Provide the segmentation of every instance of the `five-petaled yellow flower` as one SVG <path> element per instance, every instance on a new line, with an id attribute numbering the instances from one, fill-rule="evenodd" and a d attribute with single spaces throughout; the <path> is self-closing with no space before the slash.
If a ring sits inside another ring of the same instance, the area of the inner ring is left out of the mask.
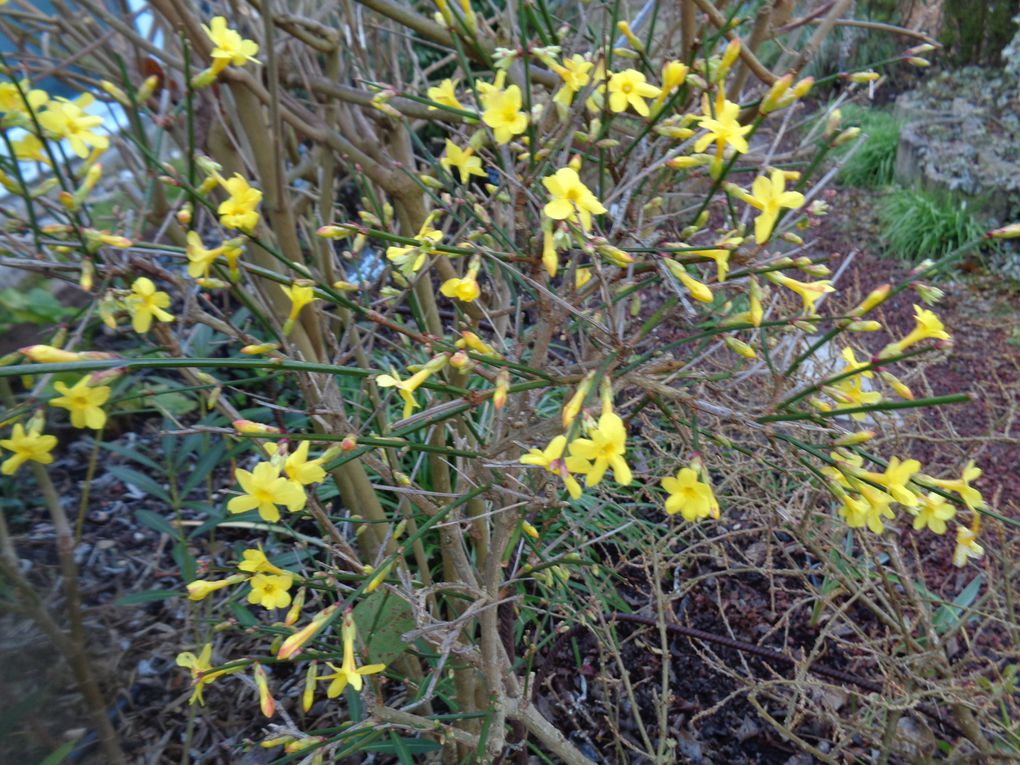
<path id="1" fill-rule="evenodd" d="M 149 279 L 145 277 L 140 277 L 132 283 L 132 293 L 125 300 L 125 305 L 132 318 L 132 326 L 135 332 L 142 334 L 146 333 L 150 328 L 154 318 L 162 322 L 174 322 L 174 316 L 165 310 L 171 304 L 171 297 L 165 292 L 156 290 L 155 284 Z"/>
<path id="2" fill-rule="evenodd" d="M 579 54 L 574 54 L 571 58 L 563 60 L 562 65 L 554 63 L 552 67 L 554 72 L 559 75 L 564 83 L 554 96 L 553 101 L 562 108 L 569 108 L 575 94 L 588 85 L 591 79 L 590 72 L 594 64 Z"/>
<path id="3" fill-rule="evenodd" d="M 230 513 L 241 513 L 257 508 L 262 519 L 268 522 L 277 522 L 281 518 L 277 505 L 285 505 L 290 512 L 297 512 L 304 508 L 307 500 L 306 494 L 301 484 L 289 478 L 281 477 L 279 467 L 270 462 L 261 462 L 251 471 L 238 468 L 234 475 L 245 493 L 231 499 L 226 507 Z"/>
<path id="4" fill-rule="evenodd" d="M 239 174 L 236 174 L 229 179 L 220 181 L 230 197 L 219 204 L 217 210 L 222 225 L 227 228 L 236 229 L 249 233 L 257 226 L 260 217 L 257 209 L 262 199 L 262 192 L 250 185 L 246 179 Z"/>
<path id="5" fill-rule="evenodd" d="M 769 179 L 763 176 L 756 177 L 752 185 L 751 194 L 746 201 L 761 211 L 755 220 L 755 240 L 759 245 L 767 242 L 775 226 L 782 208 L 797 209 L 804 205 L 805 197 L 799 192 L 785 190 L 786 177 L 780 169 L 774 169 Z"/>
<path id="6" fill-rule="evenodd" d="M 427 256 L 433 249 L 435 245 L 442 241 L 443 235 L 441 231 L 432 227 L 433 223 L 438 216 L 438 212 L 433 212 L 424 221 L 416 237 L 417 245 L 396 245 L 388 247 L 386 251 L 386 257 L 397 266 L 401 273 L 407 276 L 417 272 L 424 264 Z"/>
<path id="7" fill-rule="evenodd" d="M 592 488 L 601 481 L 607 469 L 611 467 L 616 481 L 625 487 L 632 481 L 632 473 L 624 457 L 626 450 L 626 431 L 622 419 L 613 412 L 603 412 L 596 426 L 589 433 L 590 438 L 577 438 L 569 444 L 569 455 L 566 461 L 567 469 L 571 472 L 586 475 L 585 485 Z"/>
<path id="8" fill-rule="evenodd" d="M 307 440 L 302 440 L 296 449 L 287 456 L 284 465 L 285 472 L 293 480 L 303 485 L 308 485 L 320 482 L 325 479 L 326 473 L 323 467 L 324 458 L 308 459 L 311 441 Z"/>
<path id="9" fill-rule="evenodd" d="M 695 468 L 689 466 L 681 469 L 675 477 L 669 476 L 661 480 L 661 485 L 669 494 L 665 503 L 665 512 L 670 515 L 681 513 L 685 520 L 692 522 L 711 516 L 718 516 L 718 505 L 710 485 L 700 480 L 699 473 Z"/>
<path id="10" fill-rule="evenodd" d="M 349 684 L 358 693 L 363 688 L 363 676 L 382 672 L 385 668 L 385 664 L 373 664 L 357 667 L 355 662 L 354 649 L 354 643 L 356 635 L 356 629 L 351 613 L 344 614 L 342 633 L 344 658 L 341 666 L 337 667 L 330 662 L 329 666 L 336 672 L 320 677 L 324 680 L 331 680 L 327 693 L 328 698 L 337 698 Z"/>
<path id="11" fill-rule="evenodd" d="M 283 291 L 291 303 L 291 308 L 283 329 L 284 334 L 288 335 L 293 328 L 302 309 L 316 300 L 313 286 L 309 284 L 295 284 L 290 286 L 284 285 L 280 285 L 281 290 Z"/>
<path id="12" fill-rule="evenodd" d="M 49 405 L 67 409 L 70 413 L 72 425 L 77 428 L 89 428 L 99 431 L 106 423 L 106 414 L 101 406 L 109 399 L 111 391 L 109 386 L 91 386 L 88 375 L 79 379 L 71 388 L 61 381 L 54 382 L 54 389 L 62 395 L 49 400 Z"/>
<path id="13" fill-rule="evenodd" d="M 942 322 L 933 311 L 922 308 L 915 304 L 913 308 L 915 313 L 915 328 L 902 339 L 887 346 L 880 353 L 881 358 L 900 354 L 913 345 L 926 339 L 950 340 L 950 336 L 945 330 Z"/>
<path id="14" fill-rule="evenodd" d="M 660 89 L 646 81 L 645 75 L 636 69 L 628 69 L 621 72 L 612 73 L 608 82 L 609 104 L 611 110 L 618 113 L 626 111 L 629 105 L 641 116 L 648 116 L 650 110 L 644 99 L 660 96 Z"/>
<path id="15" fill-rule="evenodd" d="M 562 458 L 567 442 L 566 435 L 558 435 L 551 440 L 544 450 L 532 447 L 527 454 L 520 457 L 519 463 L 541 467 L 554 475 L 561 476 L 571 498 L 576 499 L 580 498 L 582 491 L 580 484 L 574 479 Z"/>
<path id="16" fill-rule="evenodd" d="M 239 570 L 248 572 L 253 574 L 260 573 L 266 573 L 280 575 L 284 575 L 288 573 L 284 570 L 272 564 L 268 559 L 260 545 L 253 549 L 247 549 L 243 551 L 242 556 L 243 560 L 237 565 Z"/>
<path id="17" fill-rule="evenodd" d="M 836 291 L 829 280 L 822 280 L 811 282 L 801 282 L 778 272 L 770 272 L 765 275 L 770 281 L 788 288 L 795 292 L 801 297 L 806 315 L 811 316 L 817 316 L 816 304 L 824 295 Z"/>
<path id="18" fill-rule="evenodd" d="M 495 139 L 498 144 L 506 144 L 516 135 L 524 133 L 528 124 L 528 116 L 521 111 L 522 103 L 522 97 L 520 89 L 517 85 L 511 85 L 504 89 L 497 87 L 489 89 L 480 95 L 483 108 L 482 121 L 493 130 Z"/>
<path id="19" fill-rule="evenodd" d="M 928 479 L 929 482 L 945 490 L 957 493 L 969 509 L 973 511 L 985 504 L 981 492 L 969 484 L 978 479 L 982 474 L 982 470 L 976 466 L 975 462 L 971 460 L 966 464 L 960 479 Z"/>
<path id="20" fill-rule="evenodd" d="M 921 530 L 926 527 L 936 534 L 941 535 L 945 533 L 947 527 L 946 522 L 954 517 L 956 512 L 955 507 L 942 496 L 931 492 L 924 496 L 920 497 L 920 503 L 917 508 L 911 510 L 915 515 L 912 527 L 916 530 Z"/>
<path id="21" fill-rule="evenodd" d="M 576 170 L 570 167 L 560 168 L 555 174 L 543 178 L 542 182 L 553 198 L 543 207 L 544 214 L 554 220 L 566 220 L 579 221 L 585 232 L 591 229 L 591 216 L 604 214 L 607 210 L 590 190 L 582 183 Z"/>
<path id="22" fill-rule="evenodd" d="M 279 574 L 257 573 L 249 582 L 252 589 L 248 596 L 248 603 L 260 605 L 267 609 L 283 608 L 291 604 L 291 596 L 289 590 L 293 583 L 292 577 L 288 574 Z"/>
<path id="23" fill-rule="evenodd" d="M 14 425 L 9 439 L 0 440 L 0 447 L 13 453 L 5 460 L 0 468 L 3 475 L 11 475 L 15 472 L 27 461 L 34 461 L 44 465 L 52 463 L 54 458 L 50 453 L 57 443 L 57 438 L 51 435 L 42 434 L 42 421 L 31 422 L 27 431 L 19 422 Z"/>
<path id="24" fill-rule="evenodd" d="M 742 126 L 739 121 L 740 108 L 738 104 L 726 100 L 722 88 L 720 86 L 713 116 L 707 94 L 703 97 L 703 115 L 699 120 L 700 127 L 708 132 L 697 140 L 694 147 L 695 152 L 702 152 L 712 143 L 717 144 L 716 156 L 721 159 L 727 145 L 732 146 L 736 152 L 747 153 L 749 148 L 745 135 L 752 129 L 751 125 Z"/>
<path id="25" fill-rule="evenodd" d="M 181 652 L 176 658 L 177 665 L 190 670 L 194 686 L 194 690 L 188 704 L 194 704 L 196 699 L 200 704 L 204 704 L 203 693 L 204 686 L 209 684 L 219 677 L 241 670 L 241 666 L 221 670 L 211 671 L 212 644 L 207 642 L 198 656 L 191 652 Z"/>
<path id="26" fill-rule="evenodd" d="M 202 26 L 215 47 L 211 53 L 213 72 L 218 74 L 229 65 L 241 66 L 247 61 L 258 63 L 255 57 L 260 47 L 253 41 L 242 38 L 238 32 L 228 28 L 226 19 L 220 15 L 211 19 L 210 26 Z"/>
<path id="27" fill-rule="evenodd" d="M 440 163 L 446 171 L 452 173 L 452 168 L 456 168 L 459 172 L 461 184 L 466 184 L 471 175 L 485 177 L 486 173 L 482 168 L 481 159 L 474 155 L 474 151 L 471 147 L 461 149 L 449 139 L 446 139 L 446 148 L 444 156 L 440 159 Z"/>
<path id="28" fill-rule="evenodd" d="M 36 113 L 46 105 L 49 99 L 48 93 L 40 89 L 32 89 L 30 83 L 27 79 L 23 79 L 17 86 L 13 81 L 0 83 L 0 114 L 10 114 L 27 115 L 29 111 Z"/>
<path id="29" fill-rule="evenodd" d="M 471 302 L 478 298 L 480 294 L 480 289 L 476 277 L 478 269 L 478 265 L 472 265 L 463 278 L 454 277 L 447 280 L 440 286 L 440 290 L 443 295 L 450 298 L 455 298 L 463 302 Z"/>
<path id="30" fill-rule="evenodd" d="M 455 91 L 455 83 L 450 79 L 445 79 L 437 86 L 429 87 L 427 91 L 427 97 L 435 103 L 463 110 L 464 108 L 457 98 Z M 435 110 L 436 106 L 430 106 L 429 110 Z"/>
<path id="31" fill-rule="evenodd" d="M 977 535 L 975 531 L 964 526 L 958 526 L 956 544 L 953 557 L 953 564 L 957 567 L 963 567 L 969 559 L 978 559 L 984 556 L 984 548 L 975 541 Z"/>
<path id="32" fill-rule="evenodd" d="M 224 251 L 224 245 L 211 249 L 205 248 L 199 235 L 196 231 L 189 231 L 186 238 L 186 255 L 189 262 L 187 272 L 193 279 L 208 278 L 211 267 Z"/>
<path id="33" fill-rule="evenodd" d="M 38 115 L 38 121 L 42 128 L 59 138 L 66 139 L 72 150 L 78 157 L 84 158 L 89 155 L 89 145 L 103 151 L 110 145 L 107 136 L 94 133 L 93 129 L 102 125 L 103 121 L 102 117 L 88 114 L 85 110 L 94 102 L 93 95 L 85 93 L 81 95 L 73 101 L 59 97 L 49 102 L 45 111 Z"/>

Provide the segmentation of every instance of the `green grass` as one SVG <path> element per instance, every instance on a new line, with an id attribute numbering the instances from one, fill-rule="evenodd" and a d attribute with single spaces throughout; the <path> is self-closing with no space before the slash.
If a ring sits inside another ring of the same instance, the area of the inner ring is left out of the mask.
<path id="1" fill-rule="evenodd" d="M 843 125 L 848 126 L 860 126 L 864 135 L 862 145 L 858 147 L 841 170 L 838 177 L 840 182 L 852 186 L 868 188 L 879 188 L 892 184 L 897 150 L 900 136 L 900 124 L 889 111 L 851 105 L 843 109 Z M 854 148 L 852 143 L 847 150 Z"/>
<path id="2" fill-rule="evenodd" d="M 980 237 L 984 229 L 967 205 L 946 194 L 936 194 L 914 189 L 895 189 L 884 195 L 879 202 L 879 214 L 882 236 L 886 243 L 886 254 L 910 261 L 916 261 L 926 258 L 936 259 L 965 243 Z"/>

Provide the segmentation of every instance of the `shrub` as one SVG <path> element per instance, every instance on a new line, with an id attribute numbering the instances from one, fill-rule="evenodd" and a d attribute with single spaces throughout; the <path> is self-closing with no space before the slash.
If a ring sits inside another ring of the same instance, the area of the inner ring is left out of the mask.
<path id="1" fill-rule="evenodd" d="M 813 48 L 770 72 L 756 56 L 771 28 L 768 12 L 747 20 L 704 0 L 679 4 L 679 19 L 619 18 L 620 5 L 517 3 L 503 9 L 437 1 L 435 16 L 385 0 L 315 6 L 315 17 L 286 12 L 268 0 L 228 19 L 186 0 L 152 0 L 145 35 L 95 2 L 76 21 L 0 16 L 21 33 L 20 68 L 5 60 L 3 184 L 25 201 L 4 245 L 33 269 L 73 277 L 92 303 L 76 322 L 0 366 L 9 433 L 4 473 L 29 472 L 48 500 L 73 618 L 75 557 L 67 518 L 47 470 L 57 439 L 45 433 L 59 417 L 90 433 L 102 433 L 114 405 L 139 396 L 112 381 L 157 381 L 145 397 L 186 396 L 203 408 L 170 407 L 149 470 L 173 463 L 166 482 L 121 467 L 119 477 L 149 495 L 143 521 L 170 539 L 195 625 L 172 651 L 197 703 L 227 703 L 259 720 L 258 744 L 317 762 L 382 753 L 406 762 L 439 750 L 445 762 L 492 762 L 531 750 L 572 765 L 591 761 L 534 700 L 537 657 L 579 631 L 595 634 L 611 705 L 630 708 L 635 723 L 596 756 L 667 761 L 674 756 L 671 673 L 664 669 L 650 705 L 637 704 L 618 628 L 641 623 L 622 573 L 636 566 L 660 642 L 643 655 L 667 658 L 698 536 L 742 505 L 755 535 L 780 540 L 801 597 L 840 623 L 837 633 L 893 677 L 905 654 L 927 667 L 925 642 L 958 627 L 976 594 L 936 624 L 938 596 L 887 601 L 914 579 L 886 527 L 894 523 L 953 537 L 956 566 L 983 558 L 981 516 L 997 519 L 974 486 L 980 468 L 928 469 L 876 435 L 899 428 L 884 412 L 960 403 L 966 394 L 917 398 L 894 373 L 944 349 L 950 334 L 932 309 L 915 307 L 915 327 L 866 352 L 856 333 L 880 331 L 870 312 L 890 296 L 920 285 L 952 259 L 853 299 L 837 296 L 823 255 L 806 256 L 797 225 L 826 211 L 806 198 L 817 193 L 828 155 L 856 135 L 831 118 L 822 136 L 772 152 L 788 109 L 800 109 L 814 82 L 800 76 Z M 972 709 L 999 711 L 999 697 L 976 695 L 944 662 L 914 692 L 944 701 L 976 748 L 991 750 Z M 912 696 L 868 704 L 882 724 L 832 722 L 835 740 L 859 739 L 890 756 L 889 733 Z M 778 707 L 832 717 L 800 678 L 767 682 Z M 66 102 L 32 86 L 32 76 L 75 62 L 74 82 L 95 91 Z M 96 227 L 91 201 L 104 186 L 124 195 L 108 231 Z M 817 749 L 762 706 L 762 685 L 748 683 L 749 698 L 786 740 Z M 112 763 L 122 761 L 103 707 L 88 696 Z M 872 613 L 880 638 L 855 643 L 857 607 Z M 0 539 L 4 576 L 19 577 L 10 538 Z M 90 101 L 116 108 L 105 124 Z M 817 25 L 823 37 L 843 4 Z M 840 362 L 819 358 L 838 341 Z M 442 51 L 428 66 L 419 45 Z M 121 45 L 94 45 L 101 32 Z M 17 393 L 10 380 L 37 380 Z M 95 691 L 85 665 L 79 683 Z"/>

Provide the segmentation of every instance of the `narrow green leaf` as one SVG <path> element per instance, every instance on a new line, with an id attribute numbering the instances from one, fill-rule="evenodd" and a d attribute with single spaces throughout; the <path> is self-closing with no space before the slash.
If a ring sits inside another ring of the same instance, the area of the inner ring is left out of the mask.
<path id="1" fill-rule="evenodd" d="M 152 478 L 124 465 L 116 465 L 108 468 L 107 471 L 125 483 L 129 484 L 150 495 L 162 500 L 168 504 L 173 505 L 169 493 Z"/>
<path id="2" fill-rule="evenodd" d="M 182 533 L 180 529 L 172 525 L 166 518 L 159 514 L 145 509 L 135 511 L 135 516 L 139 523 L 157 532 L 166 534 L 175 540 L 180 540 Z"/>
<path id="3" fill-rule="evenodd" d="M 65 743 L 42 760 L 38 765 L 58 765 L 64 761 L 72 751 L 77 741 L 72 740 Z"/>
<path id="4" fill-rule="evenodd" d="M 120 597 L 114 601 L 114 605 L 119 606 L 127 606 L 159 601 L 180 597 L 182 593 L 174 590 L 146 590 L 127 594 Z"/>

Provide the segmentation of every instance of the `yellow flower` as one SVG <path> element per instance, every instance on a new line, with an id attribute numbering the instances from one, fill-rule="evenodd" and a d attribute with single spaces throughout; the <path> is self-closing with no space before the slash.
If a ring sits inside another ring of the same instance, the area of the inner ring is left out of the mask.
<path id="1" fill-rule="evenodd" d="M 589 432 L 590 438 L 579 438 L 570 443 L 566 467 L 571 472 L 586 475 L 585 485 L 589 487 L 597 485 L 602 479 L 607 469 L 612 466 L 615 479 L 619 484 L 626 486 L 632 481 L 631 471 L 624 457 L 626 449 L 626 431 L 622 420 L 616 413 L 604 411 L 600 417 L 596 426 Z"/>
<path id="2" fill-rule="evenodd" d="M 224 248 L 222 245 L 212 249 L 206 249 L 203 244 L 199 235 L 196 231 L 189 231 L 186 238 L 186 255 L 189 262 L 186 272 L 193 278 L 208 278 L 211 267 L 223 252 Z"/>
<path id="3" fill-rule="evenodd" d="M 482 121 L 493 130 L 495 139 L 498 144 L 506 144 L 516 135 L 523 133 L 527 129 L 528 121 L 527 115 L 521 111 L 522 101 L 521 91 L 517 85 L 511 85 L 504 89 L 497 87 L 488 90 L 480 95 L 481 102 L 483 107 Z"/>
<path id="4" fill-rule="evenodd" d="M 867 506 L 866 513 L 866 525 L 873 533 L 880 534 L 884 531 L 883 518 L 893 519 L 896 515 L 889 506 L 894 498 L 886 493 L 862 483 L 859 487 L 860 493 Z"/>
<path id="5" fill-rule="evenodd" d="M 647 82 L 644 74 L 634 69 L 628 69 L 621 72 L 611 73 L 608 85 L 610 110 L 617 113 L 626 111 L 629 105 L 641 116 L 648 116 L 650 111 L 644 99 L 658 97 L 661 92 L 659 88 Z"/>
<path id="6" fill-rule="evenodd" d="M 142 334 L 146 333 L 150 328 L 154 318 L 162 322 L 170 322 L 174 321 L 174 316 L 165 310 L 171 304 L 171 297 L 165 292 L 157 291 L 153 282 L 145 277 L 140 277 L 132 283 L 132 294 L 125 299 L 125 305 L 132 318 L 132 326 L 135 332 Z"/>
<path id="7" fill-rule="evenodd" d="M 887 357 L 900 354 L 911 346 L 926 339 L 950 340 L 950 336 L 944 329 L 944 325 L 933 311 L 922 308 L 915 304 L 913 308 L 915 313 L 915 328 L 902 339 L 889 345 L 881 351 L 880 356 Z"/>
<path id="8" fill-rule="evenodd" d="M 325 609 L 315 616 L 309 624 L 297 631 L 285 640 L 281 645 L 277 655 L 278 659 L 285 660 L 290 658 L 296 653 L 328 623 L 337 609 L 337 604 Z"/>
<path id="9" fill-rule="evenodd" d="M 284 464 L 284 468 L 288 476 L 293 480 L 303 485 L 308 485 L 320 482 L 325 479 L 326 473 L 322 466 L 324 461 L 321 457 L 313 460 L 308 459 L 310 441 L 302 440 L 295 451 L 288 455 Z"/>
<path id="10" fill-rule="evenodd" d="M 25 161 L 34 161 L 49 164 L 49 159 L 43 151 L 44 145 L 37 136 L 27 132 L 23 137 L 12 142 L 12 146 L 18 159 Z"/>
<path id="11" fill-rule="evenodd" d="M 769 179 L 762 176 L 756 177 L 752 185 L 751 196 L 745 200 L 761 211 L 755 220 L 755 240 L 759 245 L 767 242 L 774 228 L 782 208 L 795 209 L 802 207 L 805 201 L 804 195 L 798 192 L 785 190 L 785 174 L 780 170 L 774 168 Z"/>
<path id="12" fill-rule="evenodd" d="M 823 280 L 812 282 L 801 282 L 776 272 L 768 272 L 765 277 L 771 281 L 794 291 L 801 297 L 805 312 L 809 316 L 817 316 L 816 304 L 824 294 L 836 291 L 831 285 L 831 281 Z"/>
<path id="13" fill-rule="evenodd" d="M 680 87 L 684 83 L 689 72 L 689 67 L 678 60 L 665 62 L 662 69 L 662 85 L 661 92 L 657 100 L 661 102 L 673 91 Z"/>
<path id="14" fill-rule="evenodd" d="M 313 286 L 304 284 L 298 284 L 296 283 L 290 286 L 284 285 L 279 286 L 291 303 L 291 308 L 283 329 L 285 335 L 288 335 L 293 328 L 302 309 L 316 300 Z"/>
<path id="15" fill-rule="evenodd" d="M 297 512 L 304 508 L 307 500 L 306 494 L 301 484 L 293 480 L 280 476 L 278 467 L 270 462 L 261 462 L 251 471 L 240 469 L 235 470 L 235 476 L 245 493 L 231 499 L 228 503 L 228 511 L 232 513 L 241 513 L 257 508 L 262 519 L 268 522 L 277 522 L 281 518 L 277 505 L 285 505 L 290 512 Z"/>
<path id="16" fill-rule="evenodd" d="M 71 101 L 65 98 L 58 98 L 48 103 L 47 109 L 38 116 L 39 123 L 45 130 L 59 138 L 66 139 L 74 153 L 81 158 L 87 157 L 89 153 L 88 145 L 100 150 L 105 150 L 109 144 L 108 137 L 93 133 L 93 128 L 101 126 L 103 122 L 102 117 L 87 114 L 85 110 L 93 103 L 94 99 L 91 95 L 86 93 Z"/>
<path id="17" fill-rule="evenodd" d="M 463 105 L 458 101 L 455 91 L 455 85 L 451 79 L 445 79 L 437 86 L 428 88 L 427 93 L 428 98 L 435 103 L 448 106 L 459 109 L 464 109 Z M 429 106 L 429 110 L 435 110 L 436 106 Z"/>
<path id="18" fill-rule="evenodd" d="M 254 680 L 259 693 L 260 709 L 265 717 L 272 717 L 275 711 L 275 702 L 270 693 L 268 685 L 268 678 L 265 670 L 262 665 L 256 663 L 254 666 Z"/>
<path id="19" fill-rule="evenodd" d="M 192 652 L 181 652 L 176 658 L 176 664 L 191 671 L 194 690 L 188 704 L 193 704 L 196 700 L 204 705 L 203 692 L 204 686 L 210 684 L 217 678 L 241 670 L 240 666 L 211 672 L 212 643 L 207 643 L 197 658 Z"/>
<path id="20" fill-rule="evenodd" d="M 918 460 L 908 459 L 901 462 L 899 458 L 894 456 L 890 460 L 884 472 L 880 474 L 876 473 L 862 472 L 862 476 L 882 485 L 895 501 L 908 507 L 913 507 L 917 505 L 919 500 L 916 494 L 906 487 L 915 474 L 920 470 L 921 464 Z"/>
<path id="21" fill-rule="evenodd" d="M 194 580 L 186 585 L 190 601 L 201 601 L 210 594 L 219 590 L 246 580 L 248 578 L 243 575 L 233 575 L 221 580 Z"/>
<path id="22" fill-rule="evenodd" d="M 252 589 L 247 598 L 249 603 L 260 605 L 268 610 L 287 607 L 291 602 L 291 596 L 289 590 L 293 583 L 292 577 L 288 574 L 279 575 L 258 573 L 250 581 Z"/>
<path id="23" fill-rule="evenodd" d="M 927 527 L 934 533 L 940 535 L 944 534 L 946 530 L 946 521 L 954 517 L 956 510 L 944 497 L 933 493 L 929 493 L 920 498 L 920 503 L 917 509 L 910 511 L 916 514 L 913 523 L 913 528 L 918 531 Z"/>
<path id="24" fill-rule="evenodd" d="M 500 358 L 502 357 L 495 349 L 484 341 L 474 333 L 468 330 L 461 330 L 461 339 L 455 342 L 456 348 L 467 348 L 479 354 Z"/>
<path id="25" fill-rule="evenodd" d="M 553 198 L 543 207 L 544 214 L 554 220 L 566 220 L 579 221 L 585 232 L 591 229 L 591 216 L 606 213 L 606 209 L 590 190 L 581 182 L 576 170 L 570 167 L 560 168 L 555 174 L 543 178 L 542 182 Z"/>
<path id="26" fill-rule="evenodd" d="M 569 108 L 573 100 L 574 95 L 588 85 L 591 79 L 589 73 L 594 65 L 579 54 L 573 54 L 571 58 L 563 60 L 563 65 L 555 64 L 550 68 L 564 81 L 562 87 L 558 90 L 553 99 L 554 103 L 564 109 Z"/>
<path id="27" fill-rule="evenodd" d="M 980 559 L 984 554 L 984 548 L 976 542 L 976 532 L 963 526 L 958 526 L 956 544 L 953 556 L 953 564 L 957 567 L 964 567 L 969 559 Z"/>
<path id="28" fill-rule="evenodd" d="M 203 29 L 215 46 L 210 55 L 212 59 L 212 69 L 214 73 L 219 73 L 229 65 L 241 66 L 247 61 L 258 63 L 255 56 L 260 48 L 254 41 L 243 39 L 239 33 L 228 28 L 226 19 L 221 16 L 212 17 L 210 26 L 203 25 Z"/>
<path id="29" fill-rule="evenodd" d="M 251 573 L 267 573 L 281 575 L 289 573 L 284 570 L 277 567 L 270 562 L 266 556 L 260 545 L 257 548 L 244 550 L 242 554 L 243 559 L 238 565 L 239 570 Z"/>
<path id="30" fill-rule="evenodd" d="M 699 125 L 708 132 L 698 139 L 694 147 L 695 152 L 701 153 L 713 142 L 717 145 L 716 157 L 721 158 L 727 145 L 732 146 L 735 151 L 746 153 L 749 149 L 745 135 L 752 129 L 751 125 L 741 126 L 738 120 L 740 108 L 738 104 L 726 100 L 723 90 L 720 86 L 713 117 L 707 93 L 703 98 L 703 116 L 699 118 Z"/>
<path id="31" fill-rule="evenodd" d="M 554 475 L 561 476 L 570 496 L 576 500 L 581 496 L 582 492 L 580 485 L 570 473 L 562 457 L 566 444 L 566 435 L 558 435 L 551 440 L 544 450 L 533 448 L 527 454 L 520 457 L 519 463 L 541 467 Z"/>
<path id="32" fill-rule="evenodd" d="M 411 414 L 419 405 L 415 399 L 413 393 L 417 386 L 410 388 L 411 377 L 406 380 L 401 380 L 395 370 L 391 370 L 392 374 L 388 374 L 377 375 L 375 379 L 376 384 L 380 387 L 395 387 L 403 400 L 404 404 L 402 419 L 407 419 Z"/>
<path id="33" fill-rule="evenodd" d="M 462 278 L 452 278 L 447 280 L 440 286 L 440 290 L 443 295 L 450 298 L 455 298 L 463 302 L 471 302 L 478 298 L 480 294 L 480 289 L 476 277 L 478 269 L 478 265 L 472 265 L 468 270 L 467 274 Z"/>
<path id="34" fill-rule="evenodd" d="M 49 96 L 45 91 L 38 89 L 32 89 L 28 80 L 24 78 L 18 86 L 13 82 L 6 82 L 0 83 L 0 113 L 6 114 L 27 115 L 30 108 L 35 114 L 46 105 L 49 100 Z"/>
<path id="35" fill-rule="evenodd" d="M 461 149 L 449 139 L 446 139 L 446 148 L 444 156 L 440 159 L 440 163 L 447 171 L 452 173 L 451 168 L 455 167 L 459 172 L 461 184 L 466 184 L 472 175 L 486 177 L 486 173 L 482 168 L 481 159 L 474 155 L 474 151 L 470 146 L 466 149 Z"/>
<path id="36" fill-rule="evenodd" d="M 348 611 L 344 616 L 342 631 L 344 658 L 340 668 L 330 663 L 329 666 L 336 672 L 319 678 L 325 680 L 332 680 L 326 692 L 329 699 L 336 698 L 342 693 L 348 684 L 356 691 L 360 692 L 363 686 L 363 676 L 382 672 L 385 668 L 385 664 L 374 664 L 357 667 L 355 662 L 354 649 L 354 643 L 356 636 L 356 628 L 351 615 Z"/>
<path id="37" fill-rule="evenodd" d="M 27 433 L 21 423 L 14 424 L 10 439 L 0 440 L 0 447 L 14 453 L 4 461 L 0 469 L 3 475 L 13 475 L 26 461 L 34 461 L 44 465 L 53 463 L 53 457 L 50 452 L 58 442 L 55 436 L 42 434 L 42 421 L 35 421 L 30 424 Z"/>
<path id="38" fill-rule="evenodd" d="M 442 241 L 443 235 L 441 231 L 432 228 L 432 224 L 438 215 L 438 212 L 433 212 L 424 221 L 416 237 L 417 245 L 395 246 L 387 247 L 386 254 L 387 259 L 395 263 L 400 271 L 406 276 L 415 273 L 424 265 L 427 255 L 432 252 L 434 245 Z"/>
<path id="39" fill-rule="evenodd" d="M 928 479 L 929 482 L 945 490 L 956 492 L 971 511 L 975 510 L 985 504 L 980 491 L 970 486 L 970 482 L 978 479 L 982 474 L 982 470 L 976 466 L 972 459 L 965 467 L 960 479 Z"/>
<path id="40" fill-rule="evenodd" d="M 713 301 L 714 297 L 710 288 L 706 285 L 690 275 L 682 264 L 670 258 L 664 258 L 663 262 L 672 275 L 679 280 L 688 291 L 692 297 L 702 302 L 709 303 Z"/>
<path id="41" fill-rule="evenodd" d="M 227 180 L 221 179 L 221 183 L 229 195 L 228 199 L 220 203 L 217 209 L 221 224 L 227 228 L 238 229 L 249 234 L 256 226 L 260 216 L 257 210 L 262 198 L 262 192 L 250 186 L 247 180 L 238 173 Z"/>
<path id="42" fill-rule="evenodd" d="M 681 513 L 686 521 L 690 522 L 711 516 L 717 506 L 713 491 L 709 485 L 699 479 L 698 471 L 691 467 L 683 467 L 675 477 L 671 476 L 661 479 L 661 485 L 669 494 L 665 503 L 665 512 L 670 515 Z"/>
<path id="43" fill-rule="evenodd" d="M 89 375 L 81 378 L 70 388 L 61 381 L 54 382 L 54 389 L 62 395 L 49 400 L 49 405 L 67 409 L 70 413 L 72 425 L 77 428 L 90 428 L 99 431 L 106 423 L 106 414 L 101 407 L 108 399 L 112 389 L 107 386 L 101 386 L 91 387 L 89 383 Z"/>

